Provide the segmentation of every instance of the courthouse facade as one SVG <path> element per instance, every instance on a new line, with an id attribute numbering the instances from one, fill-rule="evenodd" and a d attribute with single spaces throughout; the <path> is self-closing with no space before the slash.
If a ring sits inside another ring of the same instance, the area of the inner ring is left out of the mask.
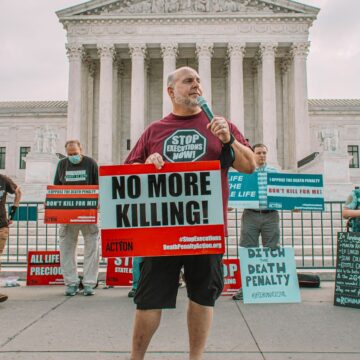
<path id="1" fill-rule="evenodd" d="M 162 0 L 124 1 L 95 0 L 57 12 L 58 17 L 66 30 L 68 41 L 66 46 L 70 64 L 67 133 L 67 138 L 78 138 L 85 144 L 86 152 L 98 159 L 99 163 L 117 163 L 123 160 L 129 149 L 137 140 L 144 129 L 150 122 L 168 114 L 171 108 L 166 90 L 166 75 L 180 66 L 188 65 L 198 69 L 204 89 L 204 96 L 211 105 L 215 113 L 224 115 L 237 125 L 251 143 L 265 142 L 271 150 L 269 162 L 285 169 L 294 169 L 298 161 L 310 154 L 310 128 L 307 103 L 306 60 L 309 48 L 308 35 L 319 9 L 286 0 L 192 0 Z"/>
<path id="2" fill-rule="evenodd" d="M 309 47 L 309 30 L 318 13 L 319 9 L 288 0 L 94 0 L 56 12 L 67 33 L 66 49 L 69 61 L 69 101 L 29 102 L 0 102 L 0 171 L 11 176 L 21 184 L 25 178 L 25 159 L 28 152 L 44 152 L 55 149 L 56 153 L 63 153 L 66 139 L 79 138 L 84 145 L 84 153 L 94 157 L 101 164 L 121 163 L 146 126 L 172 111 L 166 91 L 166 75 L 178 67 L 186 65 L 194 67 L 199 71 L 207 99 L 216 114 L 223 115 L 236 124 L 252 144 L 263 142 L 269 146 L 269 162 L 291 172 L 299 171 L 297 162 L 312 154 L 330 150 L 334 156 L 349 153 L 351 183 L 360 184 L 359 150 L 360 142 L 360 100 L 307 100 L 306 64 Z"/>

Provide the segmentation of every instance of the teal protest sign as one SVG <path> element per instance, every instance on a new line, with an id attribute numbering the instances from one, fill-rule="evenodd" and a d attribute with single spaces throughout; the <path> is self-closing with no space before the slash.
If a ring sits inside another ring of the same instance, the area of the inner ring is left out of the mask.
<path id="1" fill-rule="evenodd" d="M 258 173 L 248 174 L 237 172 L 228 172 L 229 188 L 230 192 L 228 206 L 236 208 L 251 208 L 255 209 L 259 208 L 258 183 Z"/>
<path id="2" fill-rule="evenodd" d="M 307 210 L 324 211 L 323 179 L 322 175 L 304 174 L 271 173 L 270 173 L 268 173 L 267 180 L 267 195 L 268 209 L 281 210 L 292 210 L 296 209 L 301 210 Z"/>
<path id="3" fill-rule="evenodd" d="M 239 247 L 242 286 L 244 299 L 244 303 L 296 303 L 301 301 L 297 275 L 293 248 L 280 248 L 272 250 L 269 248 L 247 248 Z"/>

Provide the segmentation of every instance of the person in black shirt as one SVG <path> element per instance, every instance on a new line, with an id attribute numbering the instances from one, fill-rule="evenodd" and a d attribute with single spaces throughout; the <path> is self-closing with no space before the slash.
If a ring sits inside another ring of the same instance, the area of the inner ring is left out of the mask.
<path id="1" fill-rule="evenodd" d="M 97 282 L 99 263 L 99 227 L 95 224 L 61 224 L 59 230 L 59 238 L 61 265 L 66 287 L 65 296 L 73 296 L 78 293 L 80 282 L 77 271 L 76 247 L 77 245 L 80 230 L 84 239 L 84 266 L 83 283 L 85 296 L 94 295 L 94 288 Z M 54 181 L 54 185 L 97 185 L 99 184 L 97 163 L 93 159 L 82 154 L 81 143 L 77 140 L 68 140 L 65 145 L 67 157 L 59 161 L 56 172 Z"/>
<path id="2" fill-rule="evenodd" d="M 2 254 L 9 234 L 9 228 L 8 226 L 12 224 L 12 220 L 15 214 L 20 202 L 21 196 L 21 191 L 19 187 L 8 177 L 0 174 L 0 258 Z M 7 217 L 6 208 L 5 209 L 7 193 L 15 194 L 15 197 L 13 205 L 10 210 L 9 217 Z M 8 296 L 4 294 L 0 294 L 0 302 L 3 302 L 7 300 Z"/>

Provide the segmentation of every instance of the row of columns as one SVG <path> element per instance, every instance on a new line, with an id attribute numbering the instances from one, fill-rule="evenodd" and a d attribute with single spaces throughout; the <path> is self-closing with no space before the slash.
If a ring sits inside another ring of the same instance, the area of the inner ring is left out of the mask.
<path id="1" fill-rule="evenodd" d="M 268 162 L 277 165 L 277 123 L 275 73 L 275 57 L 277 44 L 269 42 L 260 45 L 257 59 L 259 66 L 258 70 L 259 91 L 260 121 L 258 130 L 261 135 L 260 141 L 266 143 L 270 150 Z M 308 49 L 308 43 L 301 43 L 292 45 L 290 53 L 292 60 L 291 73 L 292 85 L 291 90 L 293 99 L 289 113 L 289 119 L 293 124 L 291 128 L 296 133 L 302 134 L 303 141 L 296 142 L 287 141 L 294 149 L 288 149 L 294 153 L 294 158 L 298 160 L 308 155 L 310 151 L 309 136 L 309 126 L 307 108 L 306 57 Z M 113 156 L 112 151 L 113 147 L 111 135 L 113 112 L 113 62 L 115 55 L 115 45 L 102 44 L 97 47 L 100 60 L 99 119 L 99 127 L 98 160 L 100 164 L 111 164 Z M 130 140 L 132 147 L 144 129 L 145 123 L 146 44 L 142 43 L 129 44 L 129 50 L 132 62 L 131 79 L 131 123 Z M 243 60 L 245 52 L 245 43 L 228 43 L 227 53 L 229 60 L 229 85 L 230 107 L 229 117 L 244 134 L 244 103 Z M 81 64 L 84 53 L 83 46 L 76 44 L 67 45 L 67 51 L 69 59 L 69 92 L 67 138 L 81 138 Z M 198 61 L 198 70 L 202 83 L 205 97 L 210 104 L 212 100 L 211 91 L 211 61 L 213 53 L 213 43 L 202 43 L 196 45 L 196 53 Z M 171 105 L 167 92 L 167 75 L 176 69 L 176 60 L 178 53 L 178 43 L 165 43 L 160 45 L 163 59 L 163 115 L 168 114 L 171 110 Z"/>

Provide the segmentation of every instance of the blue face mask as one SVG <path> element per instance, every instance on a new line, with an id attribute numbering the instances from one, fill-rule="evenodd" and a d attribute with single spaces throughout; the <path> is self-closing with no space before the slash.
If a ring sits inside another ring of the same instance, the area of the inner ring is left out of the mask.
<path id="1" fill-rule="evenodd" d="M 73 164 L 77 164 L 80 163 L 81 159 L 81 155 L 80 154 L 76 155 L 68 156 L 69 161 Z"/>

